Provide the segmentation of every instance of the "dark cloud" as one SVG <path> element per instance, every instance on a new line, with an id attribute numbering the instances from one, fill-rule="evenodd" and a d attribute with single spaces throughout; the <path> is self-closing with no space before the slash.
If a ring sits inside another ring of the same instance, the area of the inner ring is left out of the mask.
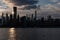
<path id="1" fill-rule="evenodd" d="M 35 0 L 13 0 L 12 2 L 16 5 L 20 6 L 21 5 L 29 5 L 36 4 L 38 2 Z"/>
<path id="2" fill-rule="evenodd" d="M 18 6 L 27 5 L 29 6 L 25 6 L 24 9 L 27 9 L 36 8 L 36 4 L 38 3 L 38 0 L 5 0 L 3 1 L 7 3 L 7 4 L 11 3 L 15 6 Z M 31 6 L 30 7 L 30 5 L 31 5 Z"/>
<path id="3" fill-rule="evenodd" d="M 37 8 L 37 6 L 35 5 L 29 5 L 27 6 L 23 7 L 25 8 L 18 8 L 24 10 L 28 10 Z"/>
<path id="4" fill-rule="evenodd" d="M 34 9 L 38 7 L 35 5 L 30 6 L 24 7 L 27 9 L 32 9 L 30 8 Z"/>

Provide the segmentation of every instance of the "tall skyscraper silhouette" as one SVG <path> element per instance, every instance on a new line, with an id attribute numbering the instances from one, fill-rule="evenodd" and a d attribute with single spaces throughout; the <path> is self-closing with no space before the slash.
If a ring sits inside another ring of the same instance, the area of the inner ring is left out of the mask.
<path id="1" fill-rule="evenodd" d="M 6 22 L 8 22 L 9 18 L 8 13 L 6 13 Z"/>
<path id="2" fill-rule="evenodd" d="M 4 12 L 3 14 L 2 12 L 2 24 L 6 23 L 5 22 Z"/>
<path id="3" fill-rule="evenodd" d="M 35 21 L 37 17 L 37 11 L 35 9 L 35 19 L 34 17 Z"/>
<path id="4" fill-rule="evenodd" d="M 17 19 L 18 23 L 20 18 L 18 13 Z"/>
<path id="5" fill-rule="evenodd" d="M 48 17 L 47 15 L 48 20 L 51 20 L 52 18 L 50 14 Z"/>
<path id="6" fill-rule="evenodd" d="M 33 20 L 33 13 L 31 16 L 31 20 Z"/>
<path id="7" fill-rule="evenodd" d="M 15 20 L 17 16 L 17 7 L 13 7 L 14 17 Z"/>
<path id="8" fill-rule="evenodd" d="M 12 21 L 12 17 L 13 17 L 11 13 L 10 15 L 10 21 Z"/>

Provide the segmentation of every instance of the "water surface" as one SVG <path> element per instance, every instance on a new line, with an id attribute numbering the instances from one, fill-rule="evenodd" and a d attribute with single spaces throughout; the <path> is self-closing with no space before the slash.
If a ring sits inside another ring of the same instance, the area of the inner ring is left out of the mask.
<path id="1" fill-rule="evenodd" d="M 60 28 L 0 28 L 0 40 L 60 40 Z"/>

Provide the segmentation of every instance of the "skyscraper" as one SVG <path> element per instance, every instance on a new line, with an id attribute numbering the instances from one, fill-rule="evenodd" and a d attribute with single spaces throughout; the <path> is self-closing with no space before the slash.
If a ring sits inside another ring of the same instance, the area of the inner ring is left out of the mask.
<path id="1" fill-rule="evenodd" d="M 35 21 L 37 17 L 37 11 L 35 9 L 35 19 L 34 17 Z"/>
<path id="2" fill-rule="evenodd" d="M 5 22 L 4 12 L 3 14 L 2 12 L 2 24 L 6 23 Z"/>
<path id="3" fill-rule="evenodd" d="M 20 18 L 18 13 L 17 19 L 18 23 Z"/>
<path id="4" fill-rule="evenodd" d="M 12 14 L 10 14 L 10 21 L 12 21 Z"/>
<path id="5" fill-rule="evenodd" d="M 17 16 L 17 7 L 13 7 L 14 17 L 15 20 Z"/>
<path id="6" fill-rule="evenodd" d="M 31 16 L 31 20 L 33 20 L 33 13 Z"/>
<path id="7" fill-rule="evenodd" d="M 48 17 L 47 15 L 48 20 L 51 20 L 52 18 L 50 14 Z"/>
<path id="8" fill-rule="evenodd" d="M 6 13 L 6 22 L 8 22 L 9 18 L 8 13 Z"/>

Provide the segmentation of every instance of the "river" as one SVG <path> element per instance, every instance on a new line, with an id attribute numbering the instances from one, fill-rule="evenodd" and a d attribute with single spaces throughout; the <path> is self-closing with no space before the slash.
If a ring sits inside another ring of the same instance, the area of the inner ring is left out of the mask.
<path id="1" fill-rule="evenodd" d="M 60 40 L 60 28 L 0 28 L 0 40 Z"/>

